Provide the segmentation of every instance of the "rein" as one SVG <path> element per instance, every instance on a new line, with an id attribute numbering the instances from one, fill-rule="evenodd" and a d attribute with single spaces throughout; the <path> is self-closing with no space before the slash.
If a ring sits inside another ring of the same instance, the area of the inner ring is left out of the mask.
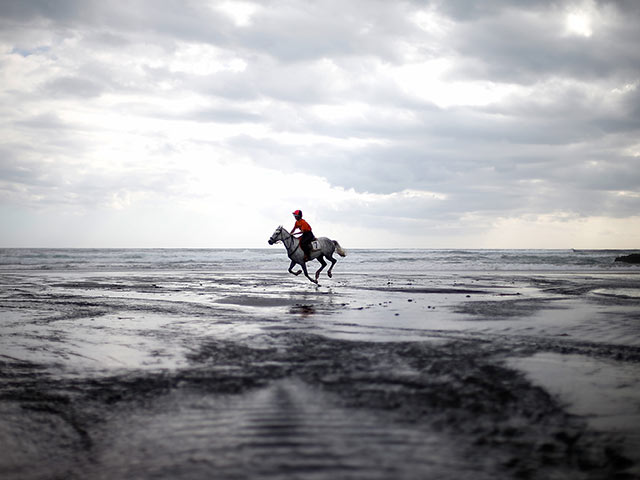
<path id="1" fill-rule="evenodd" d="M 287 245 L 286 240 L 291 239 L 293 243 L 294 242 L 298 239 L 289 233 L 284 230 L 281 230 L 283 239 L 282 240 L 285 245 L 286 248 L 289 256 L 293 255 L 300 247 L 300 242 L 297 242 L 297 244 L 293 250 L 290 250 L 293 244 Z M 286 237 L 284 236 L 284 232 L 286 232 L 288 236 Z"/>

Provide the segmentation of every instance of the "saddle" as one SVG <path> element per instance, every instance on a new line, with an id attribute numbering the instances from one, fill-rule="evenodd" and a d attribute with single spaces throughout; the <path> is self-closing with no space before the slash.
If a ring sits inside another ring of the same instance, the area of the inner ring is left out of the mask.
<path id="1" fill-rule="evenodd" d="M 314 238 L 313 240 L 309 242 L 310 252 L 321 250 L 321 246 L 320 243 L 317 238 Z M 298 238 L 298 240 L 300 248 L 302 248 L 302 238 Z"/>

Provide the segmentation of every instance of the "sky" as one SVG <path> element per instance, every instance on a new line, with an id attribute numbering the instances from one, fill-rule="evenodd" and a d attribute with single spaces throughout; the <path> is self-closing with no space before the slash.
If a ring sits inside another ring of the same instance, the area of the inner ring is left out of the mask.
<path id="1" fill-rule="evenodd" d="M 317 235 L 337 239 L 346 248 L 640 248 L 640 1 L 553 0 L 290 1 L 74 0 L 1 0 L 0 9 L 0 247 L 264 247 L 277 225 L 293 228 L 293 211 L 300 208 Z"/>

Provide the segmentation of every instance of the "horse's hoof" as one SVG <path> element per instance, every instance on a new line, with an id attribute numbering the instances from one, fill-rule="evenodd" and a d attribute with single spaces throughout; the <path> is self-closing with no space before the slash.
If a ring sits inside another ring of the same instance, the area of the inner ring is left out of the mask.
<path id="1" fill-rule="evenodd" d="M 329 278 L 332 278 L 332 274 L 333 273 L 329 272 L 327 274 Z"/>

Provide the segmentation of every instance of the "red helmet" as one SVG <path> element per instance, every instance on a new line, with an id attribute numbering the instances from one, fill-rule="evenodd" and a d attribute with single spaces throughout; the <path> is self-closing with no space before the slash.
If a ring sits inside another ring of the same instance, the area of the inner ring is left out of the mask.
<path id="1" fill-rule="evenodd" d="M 294 216 L 302 216 L 302 211 L 300 210 L 295 210 L 293 213 Z"/>

